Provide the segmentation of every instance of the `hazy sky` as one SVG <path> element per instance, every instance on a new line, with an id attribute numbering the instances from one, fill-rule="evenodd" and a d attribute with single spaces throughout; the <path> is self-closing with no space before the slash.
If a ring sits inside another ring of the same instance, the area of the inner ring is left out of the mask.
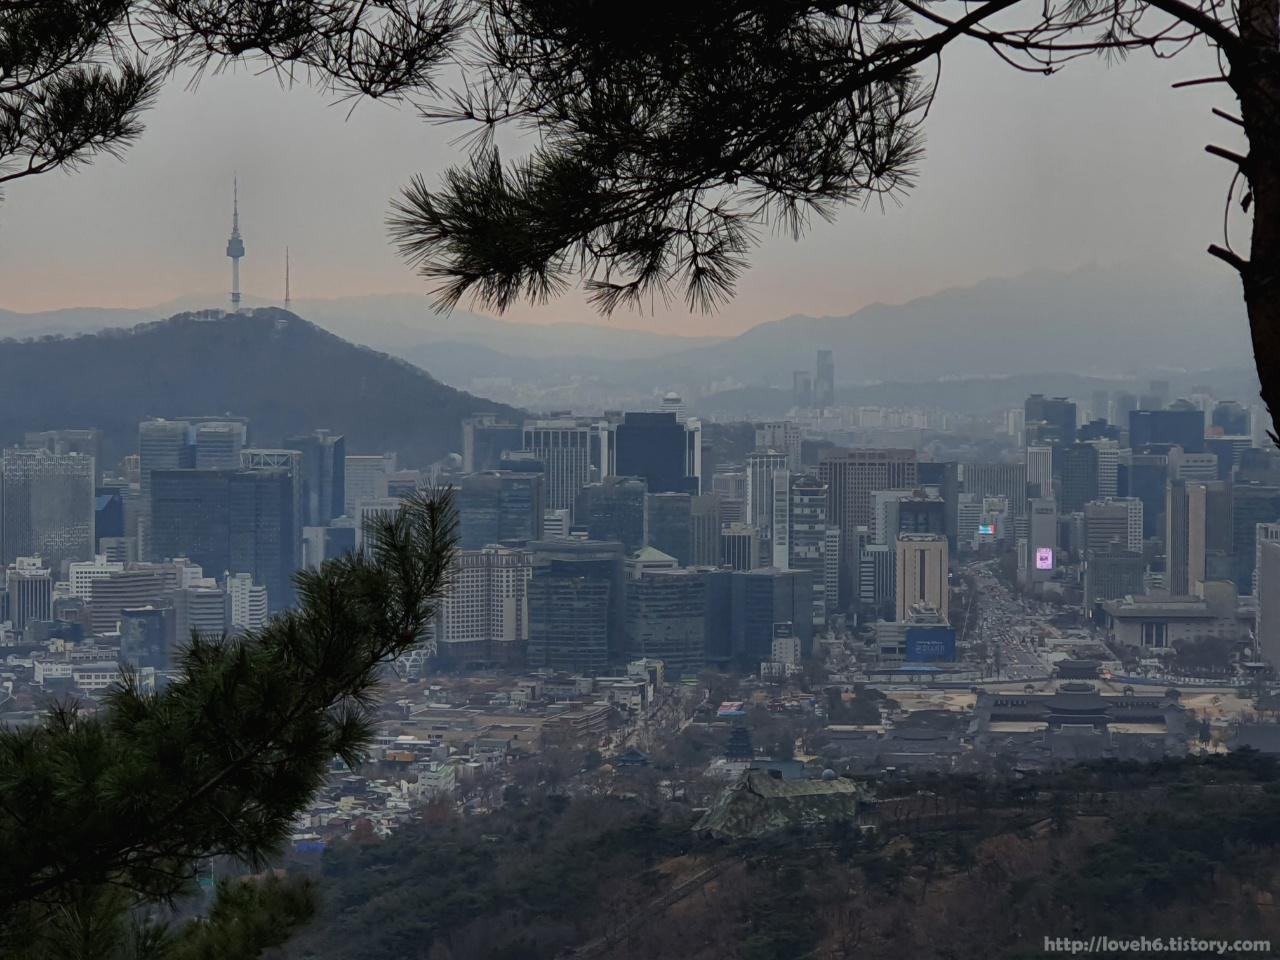
<path id="1" fill-rule="evenodd" d="M 1205 142 L 1231 142 L 1231 128 L 1209 115 L 1210 105 L 1232 106 L 1218 86 L 1170 91 L 1170 82 L 1209 73 L 1209 53 L 1199 49 L 1164 63 L 1140 54 L 1114 68 L 1089 59 L 1049 78 L 1015 72 L 972 43 L 948 49 L 918 186 L 901 207 L 844 210 L 836 224 L 817 226 L 797 243 L 781 236 L 766 240 L 734 303 L 713 316 L 617 314 L 615 324 L 676 332 L 728 333 L 790 313 L 845 314 L 875 300 L 898 302 L 950 286 L 1046 268 L 1068 270 L 1092 263 L 1173 261 L 1218 277 L 1227 271 L 1203 255 L 1206 244 L 1219 239 L 1228 166 L 1202 152 Z M 239 173 L 246 294 L 281 296 L 284 246 L 291 246 L 294 298 L 427 290 L 392 252 L 383 223 L 391 196 L 417 171 L 433 176 L 459 154 L 447 141 L 460 130 L 427 126 L 409 110 L 362 102 L 351 117 L 310 88 L 280 89 L 273 77 L 240 74 L 207 77 L 195 93 L 172 83 L 148 118 L 148 130 L 122 163 L 107 158 L 74 175 L 52 174 L 10 184 L 0 207 L 0 308 L 29 311 L 84 305 L 145 307 L 198 291 L 220 306 L 229 285 L 228 238 L 233 170 Z M 511 317 L 537 321 L 595 319 L 581 299 L 574 295 L 542 309 L 520 308 Z"/>

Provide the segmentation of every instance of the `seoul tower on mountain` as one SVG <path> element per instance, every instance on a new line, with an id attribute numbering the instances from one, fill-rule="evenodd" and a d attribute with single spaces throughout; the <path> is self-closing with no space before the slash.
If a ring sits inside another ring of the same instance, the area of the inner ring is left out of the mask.
<path id="1" fill-rule="evenodd" d="M 241 299 L 239 277 L 239 260 L 244 256 L 245 248 L 240 235 L 238 216 L 238 178 L 234 178 L 233 183 L 233 223 L 231 235 L 228 241 L 226 254 L 232 261 L 231 313 L 239 313 Z"/>

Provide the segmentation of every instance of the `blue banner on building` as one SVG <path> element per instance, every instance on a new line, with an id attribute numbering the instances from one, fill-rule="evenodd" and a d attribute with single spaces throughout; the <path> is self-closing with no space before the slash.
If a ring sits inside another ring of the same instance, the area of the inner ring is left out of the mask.
<path id="1" fill-rule="evenodd" d="M 905 631 L 906 649 L 906 661 L 911 662 L 953 662 L 956 656 L 956 634 L 953 628 L 945 626 L 908 626 Z"/>

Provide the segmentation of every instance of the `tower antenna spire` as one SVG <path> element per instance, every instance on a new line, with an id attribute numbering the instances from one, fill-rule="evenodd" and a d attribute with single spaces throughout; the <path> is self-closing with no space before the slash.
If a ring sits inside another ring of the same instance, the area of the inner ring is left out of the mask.
<path id="1" fill-rule="evenodd" d="M 239 313 L 241 299 L 239 279 L 239 260 L 244 256 L 245 248 L 239 230 L 238 207 L 238 176 L 233 178 L 233 217 L 232 232 L 227 244 L 226 254 L 232 261 L 231 313 Z"/>
<path id="2" fill-rule="evenodd" d="M 287 311 L 291 309 L 290 281 L 289 248 L 286 245 L 285 258 L 285 270 L 284 307 Z"/>

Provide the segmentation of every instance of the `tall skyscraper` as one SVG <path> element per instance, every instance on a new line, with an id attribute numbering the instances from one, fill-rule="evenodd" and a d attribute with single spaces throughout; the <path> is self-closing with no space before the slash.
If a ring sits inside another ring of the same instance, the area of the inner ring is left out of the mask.
<path id="1" fill-rule="evenodd" d="M 1025 552 L 1020 559 L 1020 568 L 1025 582 L 1033 584 L 1051 579 L 1056 568 L 1058 543 L 1057 504 L 1052 498 L 1039 498 L 1028 501 L 1028 533 Z"/>
<path id="2" fill-rule="evenodd" d="M 715 494 L 705 494 L 691 498 L 690 511 L 690 565 L 701 566 L 717 566 L 721 561 L 720 530 L 721 522 L 720 497 Z"/>
<path id="3" fill-rule="evenodd" d="M 1016 516 L 1024 516 L 1029 463 L 964 463 L 959 466 L 959 477 L 963 492 L 975 495 L 978 501 L 990 497 L 1000 497 L 1005 499 Z M 1045 455 L 1051 456 L 1051 452 L 1046 448 Z M 1046 471 L 1046 476 L 1052 475 L 1050 471 Z"/>
<path id="4" fill-rule="evenodd" d="M 752 666 L 772 658 L 773 640 L 779 626 L 789 625 L 792 636 L 800 638 L 802 656 L 812 654 L 813 645 L 812 609 L 812 577 L 809 572 L 799 570 L 781 571 L 771 567 L 735 572 L 731 579 L 731 644 L 734 658 L 743 666 Z"/>
<path id="5" fill-rule="evenodd" d="M 544 464 L 546 508 L 550 510 L 573 509 L 579 490 L 591 480 L 592 427 L 587 423 L 569 419 L 526 421 L 523 433 L 524 450 L 534 453 Z"/>
<path id="6" fill-rule="evenodd" d="M 1084 507 L 1084 518 L 1087 550 L 1102 551 L 1112 544 L 1117 544 L 1122 550 L 1141 554 L 1143 546 L 1143 508 L 1141 500 L 1134 498 L 1110 498 L 1087 503 Z"/>
<path id="7" fill-rule="evenodd" d="M 254 583 L 266 588 L 271 610 L 279 610 L 292 604 L 294 592 L 292 578 L 300 563 L 301 530 L 296 526 L 295 481 L 290 469 L 265 467 L 232 472 L 229 485 L 230 533 L 230 570 L 234 573 L 250 573 Z"/>
<path id="8" fill-rule="evenodd" d="M 621 544 L 589 541 L 546 541 L 530 544 L 532 574 L 528 588 L 529 635 L 527 659 L 529 666 L 599 675 L 623 659 L 625 627 L 625 592 L 623 576 L 623 548 Z"/>
<path id="9" fill-rule="evenodd" d="M 746 500 L 747 513 L 746 522 L 756 527 L 764 538 L 768 538 L 772 529 L 775 485 L 780 476 L 786 484 L 787 468 L 787 458 L 785 453 L 770 450 L 753 452 L 747 455 L 746 462 L 747 487 Z"/>
<path id="10" fill-rule="evenodd" d="M 816 367 L 813 391 L 814 395 L 814 406 L 825 409 L 833 407 L 835 402 L 835 370 L 832 350 L 817 350 Z"/>
<path id="11" fill-rule="evenodd" d="M 1232 506 L 1230 487 L 1218 481 L 1169 480 L 1165 511 L 1166 587 L 1173 595 L 1202 595 L 1203 583 L 1216 577 L 1210 574 L 1221 570 L 1230 551 Z"/>
<path id="12" fill-rule="evenodd" d="M 204 421 L 193 424 L 195 449 L 195 468 L 200 469 L 237 469 L 240 465 L 240 453 L 247 441 L 247 424 L 242 421 Z"/>
<path id="13" fill-rule="evenodd" d="M 1 557 L 6 565 L 20 556 L 39 557 L 60 579 L 68 562 L 91 560 L 95 549 L 95 465 L 92 457 L 79 453 L 55 454 L 43 449 L 6 448 L 3 453 L 0 492 L 3 514 Z"/>
<path id="14" fill-rule="evenodd" d="M 1259 541 L 1257 560 L 1257 587 L 1258 605 L 1255 622 L 1255 634 L 1259 655 L 1274 667 L 1280 665 L 1280 540 Z"/>
<path id="15" fill-rule="evenodd" d="M 151 472 L 151 558 L 157 560 L 187 557 L 215 575 L 231 570 L 231 543 L 230 478 L 232 471 L 188 469 L 156 469 Z"/>
<path id="16" fill-rule="evenodd" d="M 344 499 L 343 514 L 355 518 L 360 501 L 387 497 L 387 477 L 395 468 L 395 454 L 374 455 L 350 455 L 345 458 L 344 467 Z"/>
<path id="17" fill-rule="evenodd" d="M 627 584 L 626 609 L 626 660 L 650 658 L 662 660 L 667 677 L 694 676 L 705 664 L 706 573 L 701 571 L 683 569 L 646 570 Z"/>
<path id="18" fill-rule="evenodd" d="M 322 429 L 309 434 L 287 438 L 284 447 L 300 451 L 302 455 L 301 512 L 304 526 L 325 526 L 345 512 L 345 437 Z"/>
<path id="19" fill-rule="evenodd" d="M 938 534 L 901 534 L 896 541 L 896 581 L 895 600 L 896 620 L 906 622 L 915 604 L 926 604 L 938 612 L 945 620 L 949 612 L 949 560 L 946 537 Z"/>
<path id="20" fill-rule="evenodd" d="M 588 484 L 579 491 L 573 514 L 575 524 L 586 528 L 590 539 L 600 541 L 616 541 L 622 543 L 628 554 L 640 550 L 645 544 L 646 485 L 644 480 L 636 477 L 617 476 L 607 478 L 601 482 Z"/>
<path id="21" fill-rule="evenodd" d="M 456 557 L 447 593 L 439 606 L 436 624 L 436 652 L 444 661 L 456 664 L 477 663 L 513 663 L 519 660 L 528 637 L 527 589 L 531 571 L 529 554 L 523 550 L 491 546 L 478 550 L 461 550 Z"/>
<path id="22" fill-rule="evenodd" d="M 1027 446 L 1047 446 L 1067 445 L 1075 443 L 1078 419 L 1076 404 L 1072 400 L 1062 397 L 1048 398 L 1041 394 L 1033 394 L 1024 402 L 1024 426 Z"/>
<path id="23" fill-rule="evenodd" d="M 780 470 L 775 483 L 775 510 L 773 526 L 772 565 L 780 570 L 804 570 L 810 572 L 813 595 L 815 627 L 824 624 L 827 611 L 834 608 L 836 598 L 827 596 L 829 572 L 835 578 L 838 591 L 838 555 L 833 559 L 827 555 L 833 543 L 838 551 L 839 529 L 827 523 L 827 488 L 817 477 L 806 475 L 793 475 Z"/>
<path id="24" fill-rule="evenodd" d="M 618 475 L 644 478 L 651 493 L 674 492 L 699 493 L 690 471 L 689 424 L 678 421 L 675 412 L 626 412 L 622 423 L 616 427 L 616 471 Z"/>
<path id="25" fill-rule="evenodd" d="M 828 487 L 828 518 L 840 528 L 847 544 L 858 526 L 870 526 L 872 522 L 872 490 L 913 489 L 917 484 L 917 454 L 912 449 L 837 448 L 823 451 L 819 466 L 819 478 Z"/>
<path id="26" fill-rule="evenodd" d="M 195 468 L 195 447 L 194 432 L 189 422 L 163 419 L 150 419 L 139 424 L 139 478 L 142 501 L 145 511 L 150 509 L 150 481 L 152 471 Z"/>
<path id="27" fill-rule="evenodd" d="M 668 492 L 648 495 L 646 502 L 647 517 L 646 522 L 648 545 L 675 558 L 680 566 L 687 567 L 693 563 L 693 532 L 692 511 L 694 498 L 688 494 Z"/>
<path id="28" fill-rule="evenodd" d="M 1256 553 L 1257 528 L 1259 524 L 1280 522 L 1280 486 L 1265 484 L 1237 483 L 1231 489 L 1231 552 L 1234 559 L 1232 577 L 1242 595 L 1251 591 Z"/>
<path id="29" fill-rule="evenodd" d="M 1187 453 L 1204 453 L 1205 425 L 1205 412 L 1189 404 L 1168 409 L 1139 409 L 1131 412 L 1129 418 L 1129 439 L 1131 448 L 1136 451 L 1145 446 L 1155 444 L 1170 444 L 1180 446 Z"/>
<path id="30" fill-rule="evenodd" d="M 488 471 L 461 477 L 458 484 L 457 505 L 461 545 L 463 550 L 478 550 L 488 545 L 539 540 L 543 537 L 545 508 L 544 493 L 544 476 L 540 473 L 519 473 L 508 471 Z"/>
<path id="31" fill-rule="evenodd" d="M 1042 445 L 1031 445 L 1026 448 L 1026 457 L 1025 472 L 1027 488 L 1019 499 L 1049 498 L 1053 496 L 1053 477 L 1054 469 L 1053 456 L 1054 452 L 1052 446 Z"/>
<path id="32" fill-rule="evenodd" d="M 1091 443 L 1075 443 L 1058 448 L 1061 479 L 1057 500 L 1063 513 L 1076 513 L 1082 511 L 1086 503 L 1099 498 L 1099 449 Z"/>
<path id="33" fill-rule="evenodd" d="M 266 468 L 246 470 L 160 470 L 153 472 L 152 499 L 153 554 L 162 559 L 186 556 L 212 574 L 245 573 L 268 590 L 274 610 L 289 605 L 293 596 L 291 577 L 299 565 L 300 531 L 295 532 L 293 481 L 287 470 Z"/>
<path id="34" fill-rule="evenodd" d="M 503 420 L 492 414 L 481 414 L 463 421 L 463 461 L 462 468 L 465 473 L 473 473 L 497 469 L 505 454 L 523 449 L 523 430 L 520 424 Z"/>

